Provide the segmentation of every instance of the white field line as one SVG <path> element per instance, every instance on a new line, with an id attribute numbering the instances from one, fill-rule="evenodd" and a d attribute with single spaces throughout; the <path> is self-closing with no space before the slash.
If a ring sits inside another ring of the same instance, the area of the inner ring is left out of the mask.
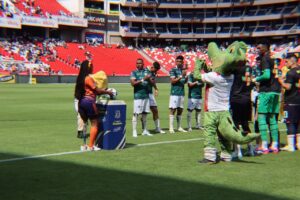
<path id="1" fill-rule="evenodd" d="M 76 154 L 85 153 L 90 151 L 72 151 L 70 152 L 64 152 L 48 154 L 38 155 L 33 156 L 29 156 L 14 158 L 0 160 L 0 163 L 10 162 L 17 161 L 32 159 L 35 159 L 49 157 L 65 155 Z M 151 146 L 165 144 L 179 143 L 195 141 L 203 140 L 203 138 L 194 138 L 194 139 L 176 140 L 172 141 L 168 141 L 154 142 L 150 143 L 138 144 L 136 146 L 132 146 L 135 147 Z"/>
<path id="2" fill-rule="evenodd" d="M 195 138 L 193 139 L 178 140 L 170 141 L 166 141 L 156 142 L 150 143 L 138 144 L 135 146 L 139 147 L 146 146 L 150 146 L 162 144 L 178 143 L 187 142 L 194 141 L 203 140 L 203 138 Z"/>
<path id="3" fill-rule="evenodd" d="M 12 158 L 8 159 L 0 160 L 0 163 L 8 162 L 25 160 L 30 159 L 35 159 L 40 158 L 57 156 L 73 154 L 78 154 L 87 152 L 89 151 L 72 151 L 70 152 L 64 152 L 49 154 L 40 155 L 32 156 L 20 157 L 16 158 Z M 178 143 L 194 141 L 203 140 L 203 138 L 195 138 L 193 139 L 179 140 L 169 141 L 165 141 L 149 143 L 139 144 L 133 147 L 135 147 L 151 146 L 156 145 L 165 144 Z M 281 131 L 286 131 L 286 129 L 281 129 L 278 131 L 283 132 Z"/>

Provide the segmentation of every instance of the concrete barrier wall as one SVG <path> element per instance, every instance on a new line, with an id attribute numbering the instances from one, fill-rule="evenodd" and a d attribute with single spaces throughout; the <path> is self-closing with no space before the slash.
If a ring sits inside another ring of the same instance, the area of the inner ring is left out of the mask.
<path id="1" fill-rule="evenodd" d="M 75 83 L 76 81 L 77 76 L 66 76 L 53 75 L 49 76 L 33 76 L 33 78 L 36 78 L 38 84 L 41 83 Z M 130 81 L 130 76 L 111 76 L 109 77 L 108 78 L 108 82 L 111 83 L 129 83 Z M 28 83 L 29 81 L 29 76 L 16 75 L 16 82 L 19 83 Z M 160 83 L 168 83 L 169 81 L 169 77 L 157 77 L 157 82 Z"/>

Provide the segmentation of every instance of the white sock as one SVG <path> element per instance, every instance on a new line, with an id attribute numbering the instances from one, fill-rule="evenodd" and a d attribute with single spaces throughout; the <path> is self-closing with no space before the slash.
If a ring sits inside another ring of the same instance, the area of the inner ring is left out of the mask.
<path id="1" fill-rule="evenodd" d="M 264 149 L 268 149 L 268 142 L 266 141 L 262 141 L 262 148 Z"/>
<path id="2" fill-rule="evenodd" d="M 142 114 L 142 118 L 143 128 L 145 130 L 147 130 L 147 114 Z"/>
<path id="3" fill-rule="evenodd" d="M 278 148 L 278 143 L 279 142 L 275 141 L 273 142 L 272 143 L 272 147 L 274 148 Z"/>
<path id="4" fill-rule="evenodd" d="M 191 120 L 192 116 L 192 112 L 190 111 L 188 111 L 187 116 L 187 120 L 188 128 L 192 128 L 192 118 Z"/>
<path id="5" fill-rule="evenodd" d="M 196 110 L 196 124 L 199 128 L 201 125 L 201 112 L 199 111 L 198 113 Z"/>
<path id="6" fill-rule="evenodd" d="M 161 120 L 157 119 L 153 122 L 155 123 L 156 130 L 160 130 L 160 121 Z"/>
<path id="7" fill-rule="evenodd" d="M 241 150 L 241 145 L 240 144 L 236 144 L 235 146 L 235 150 L 237 154 L 241 154 L 242 153 Z"/>
<path id="8" fill-rule="evenodd" d="M 132 118 L 132 128 L 133 132 L 136 132 L 137 126 L 137 121 L 138 115 L 134 114 Z"/>
<path id="9" fill-rule="evenodd" d="M 173 127 L 174 121 L 174 115 L 169 115 L 169 128 L 170 130 L 174 130 L 174 125 Z"/>
<path id="10" fill-rule="evenodd" d="M 177 128 L 180 128 L 181 127 L 182 115 L 178 115 L 176 116 L 177 122 Z"/>
<path id="11" fill-rule="evenodd" d="M 290 148 L 294 148 L 295 144 L 295 136 L 293 135 L 288 135 L 288 145 Z"/>

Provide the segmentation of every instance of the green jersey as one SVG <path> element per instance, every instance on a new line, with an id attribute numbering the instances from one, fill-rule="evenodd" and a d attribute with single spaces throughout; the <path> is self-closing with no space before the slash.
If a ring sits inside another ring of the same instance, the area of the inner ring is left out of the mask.
<path id="1" fill-rule="evenodd" d="M 148 76 L 150 74 L 151 75 L 150 79 L 154 80 L 156 77 L 156 73 L 150 71 L 150 70 L 148 67 L 146 68 L 145 69 Z M 153 92 L 153 86 L 150 82 L 148 85 L 149 86 L 148 89 L 149 94 L 152 94 Z"/>
<path id="2" fill-rule="evenodd" d="M 184 89 L 184 85 L 186 81 L 185 78 L 180 79 L 178 82 L 174 83 L 176 84 L 171 84 L 171 95 L 174 96 L 184 96 L 185 94 Z M 171 69 L 169 73 L 170 74 L 170 78 L 177 78 L 181 76 L 182 76 L 182 70 L 176 67 L 175 67 Z"/>
<path id="3" fill-rule="evenodd" d="M 203 82 L 201 80 L 197 80 L 197 81 L 197 85 L 192 86 L 194 87 L 189 87 L 189 89 L 188 98 L 197 99 L 201 99 L 202 97 L 202 90 Z M 194 77 L 192 73 L 190 75 L 189 73 L 188 79 L 188 83 L 194 83 L 196 80 L 195 81 Z"/>
<path id="4" fill-rule="evenodd" d="M 151 84 L 147 81 L 145 81 L 135 86 L 134 87 L 134 99 L 145 99 L 149 98 L 149 84 Z M 143 70 L 135 70 L 131 72 L 131 76 L 130 78 L 139 81 L 137 80 L 142 80 L 147 74 L 147 72 L 144 68 Z"/>

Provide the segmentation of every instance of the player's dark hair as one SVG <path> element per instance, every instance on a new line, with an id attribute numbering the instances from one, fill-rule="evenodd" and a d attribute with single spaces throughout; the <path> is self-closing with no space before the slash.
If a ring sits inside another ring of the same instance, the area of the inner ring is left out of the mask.
<path id="1" fill-rule="evenodd" d="M 144 63 L 144 60 L 142 58 L 138 58 L 137 61 L 140 60 Z"/>
<path id="2" fill-rule="evenodd" d="M 258 43 L 261 45 L 265 47 L 266 47 L 266 48 L 269 52 L 270 48 L 270 41 L 266 40 L 262 40 Z"/>
<path id="3" fill-rule="evenodd" d="M 158 62 L 154 62 L 153 65 L 153 66 L 156 70 L 160 70 L 160 68 L 161 68 L 159 63 Z"/>
<path id="4" fill-rule="evenodd" d="M 176 57 L 176 61 L 178 58 L 180 60 L 184 60 L 184 57 L 181 55 L 180 55 Z"/>
<path id="5" fill-rule="evenodd" d="M 87 76 L 92 73 L 93 65 L 87 60 L 86 60 L 82 62 L 81 65 L 80 69 L 79 74 L 76 80 L 75 92 L 74 97 L 79 100 L 83 98 L 85 91 L 84 85 L 86 76 Z"/>

